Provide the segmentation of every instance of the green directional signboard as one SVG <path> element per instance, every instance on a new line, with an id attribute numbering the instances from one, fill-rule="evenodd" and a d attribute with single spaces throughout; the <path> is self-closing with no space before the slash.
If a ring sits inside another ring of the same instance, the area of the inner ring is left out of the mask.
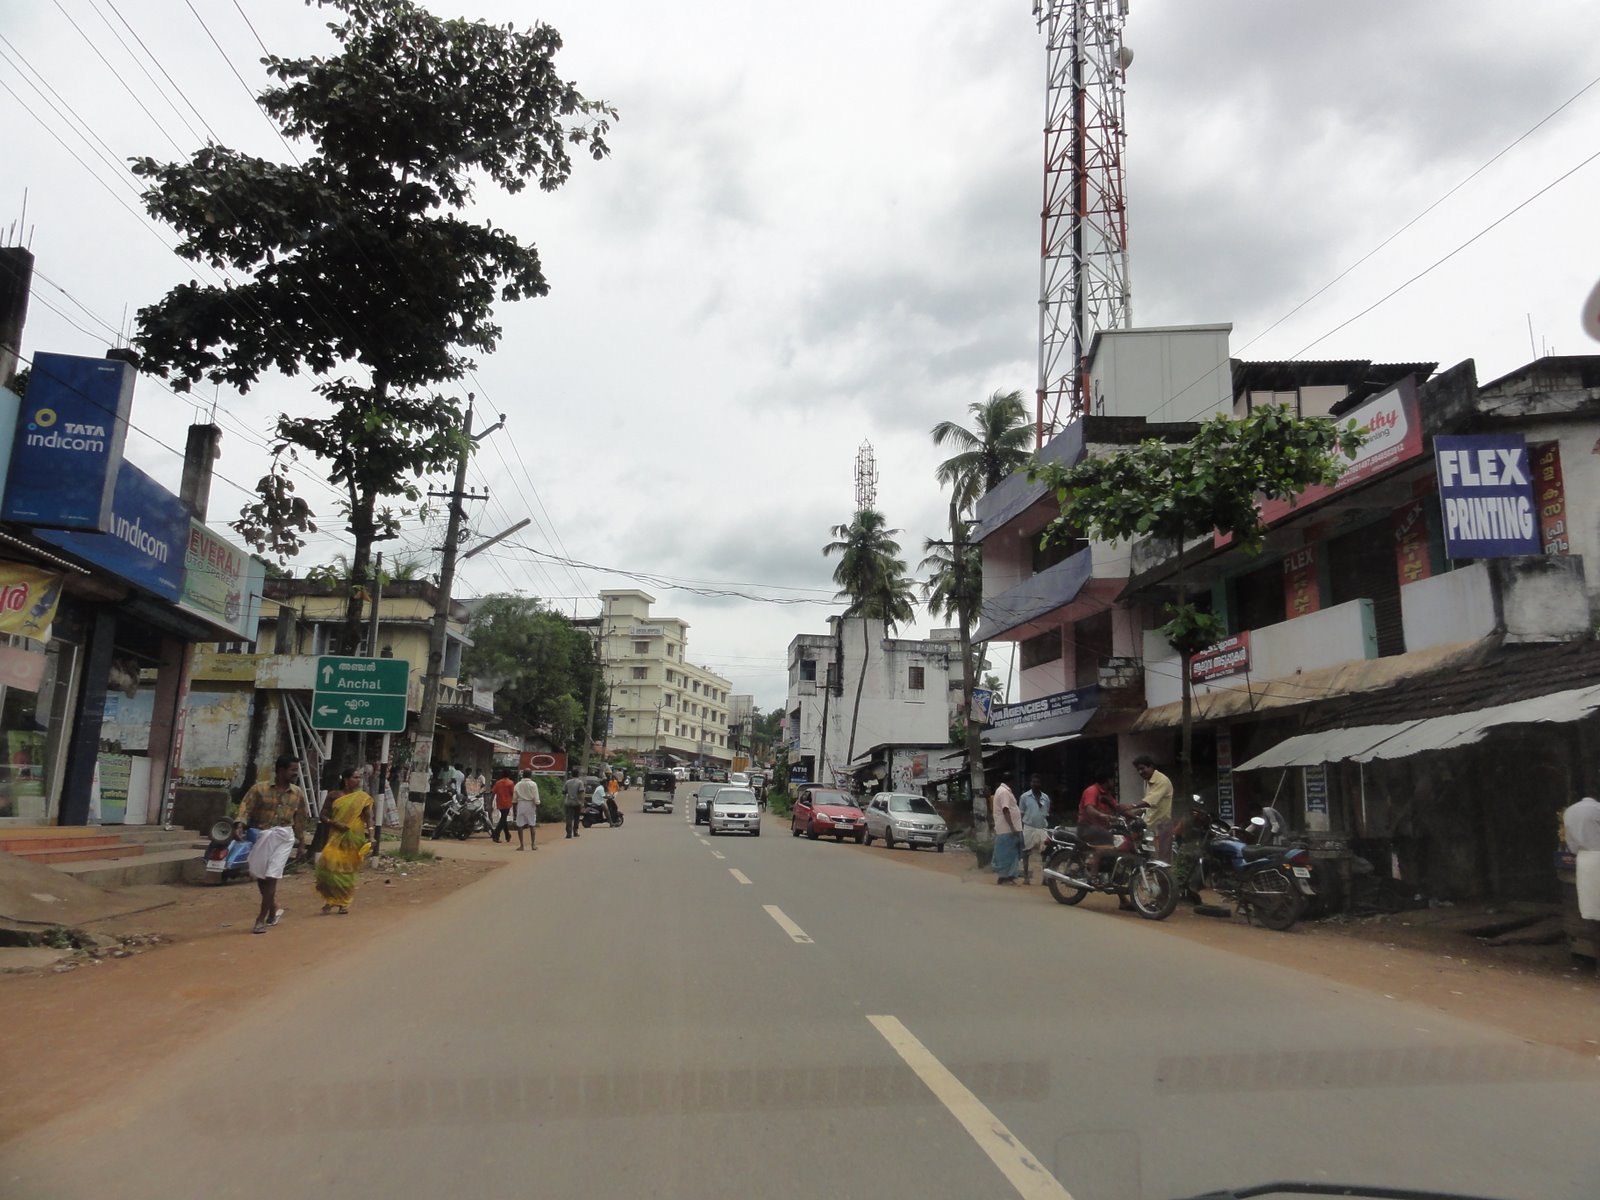
<path id="1" fill-rule="evenodd" d="M 318 658 L 311 711 L 313 728 L 320 730 L 386 733 L 402 733 L 406 727 L 409 662 L 388 658 L 322 656 Z"/>

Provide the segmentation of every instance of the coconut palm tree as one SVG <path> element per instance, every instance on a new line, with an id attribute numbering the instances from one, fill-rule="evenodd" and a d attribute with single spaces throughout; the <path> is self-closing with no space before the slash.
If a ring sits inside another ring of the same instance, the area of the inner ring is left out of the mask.
<path id="1" fill-rule="evenodd" d="M 839 599 L 849 599 L 844 618 L 862 617 L 863 663 L 858 677 L 846 762 L 853 761 L 854 744 L 870 646 L 867 620 L 882 619 L 888 627 L 913 619 L 915 599 L 898 542 L 893 539 L 902 531 L 886 528 L 886 518 L 874 508 L 859 509 L 848 525 L 835 526 L 831 532 L 836 540 L 823 548 L 825 556 L 840 558 L 832 577 L 840 588 Z M 842 643 L 838 657 L 842 660 Z"/>
<path id="2" fill-rule="evenodd" d="M 980 498 L 1029 459 L 1034 432 L 1020 391 L 995 392 L 987 400 L 970 404 L 972 428 L 946 420 L 935 425 L 930 434 L 936 447 L 952 446 L 956 452 L 939 464 L 935 477 L 951 491 L 950 513 L 949 590 L 966 601 L 956 606 L 963 670 L 963 695 L 972 807 L 975 825 L 986 818 L 986 792 L 978 725 L 970 719 L 971 692 L 978 673 L 970 635 L 981 605 L 981 574 L 974 569 L 968 514 Z"/>

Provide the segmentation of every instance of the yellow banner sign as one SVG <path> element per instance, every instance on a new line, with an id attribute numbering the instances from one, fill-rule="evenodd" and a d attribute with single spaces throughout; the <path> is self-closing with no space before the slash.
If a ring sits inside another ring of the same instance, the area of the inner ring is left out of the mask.
<path id="1" fill-rule="evenodd" d="M 0 632 L 23 636 L 40 641 L 47 641 L 58 606 L 64 577 L 60 574 L 17 563 L 0 562 Z"/>

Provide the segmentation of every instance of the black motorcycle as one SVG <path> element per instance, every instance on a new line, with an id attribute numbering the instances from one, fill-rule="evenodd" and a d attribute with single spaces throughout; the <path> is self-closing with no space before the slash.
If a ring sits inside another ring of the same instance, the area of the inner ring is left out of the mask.
<path id="1" fill-rule="evenodd" d="M 493 835 L 494 828 L 481 803 L 476 799 L 469 799 L 452 795 L 446 802 L 444 808 L 431 833 L 433 840 L 454 837 L 459 840 L 465 840 L 480 830 Z"/>
<path id="2" fill-rule="evenodd" d="M 1234 827 L 1207 813 L 1196 813 L 1196 824 L 1200 837 L 1199 855 L 1188 883 L 1191 892 L 1207 887 L 1236 904 L 1246 917 L 1278 932 L 1291 928 L 1303 915 L 1313 894 L 1311 853 L 1303 847 L 1277 844 L 1285 828 L 1282 818 L 1270 807 L 1244 827 Z"/>
<path id="3" fill-rule="evenodd" d="M 591 797 L 585 804 L 580 813 L 580 819 L 583 827 L 587 829 L 597 824 L 606 824 L 612 827 L 619 827 L 623 824 L 624 816 L 620 809 L 610 797 L 598 803 Z"/>
<path id="4" fill-rule="evenodd" d="M 1142 917 L 1152 920 L 1166 919 L 1175 909 L 1179 895 L 1168 863 L 1158 860 L 1146 835 L 1147 825 L 1138 818 L 1113 817 L 1110 821 L 1111 845 L 1097 846 L 1081 840 L 1075 828 L 1058 827 L 1048 831 L 1043 849 L 1044 879 L 1055 901 L 1067 905 L 1079 904 L 1088 893 L 1113 894 L 1128 900 Z"/>

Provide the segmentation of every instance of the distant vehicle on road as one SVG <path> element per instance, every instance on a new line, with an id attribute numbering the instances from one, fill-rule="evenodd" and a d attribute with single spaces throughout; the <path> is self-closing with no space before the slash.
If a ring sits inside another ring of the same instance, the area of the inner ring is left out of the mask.
<path id="1" fill-rule="evenodd" d="M 761 812 L 753 792 L 747 788 L 722 786 L 715 794 L 712 800 L 708 821 L 710 834 L 734 831 L 747 832 L 754 836 L 761 836 Z"/>
<path id="2" fill-rule="evenodd" d="M 672 773 L 679 782 L 689 782 L 689 771 L 687 767 L 682 766 L 672 767 Z"/>
<path id="3" fill-rule="evenodd" d="M 756 796 L 759 804 L 764 808 L 766 804 L 767 794 L 767 775 L 762 772 L 752 772 L 749 776 L 749 785 Z"/>
<path id="4" fill-rule="evenodd" d="M 796 838 L 803 833 L 812 840 L 829 835 L 840 841 L 852 836 L 859 844 L 865 840 L 866 833 L 863 814 L 855 799 L 844 791 L 809 784 L 800 793 L 795 802 L 791 819 L 791 832 Z"/>
<path id="5" fill-rule="evenodd" d="M 731 787 L 737 787 L 746 788 L 750 787 L 751 781 L 748 773 L 735 771 L 729 774 L 728 779 L 728 785 Z"/>
<path id="6" fill-rule="evenodd" d="M 669 771 L 649 771 L 644 775 L 643 788 L 643 811 L 647 813 L 655 809 L 660 808 L 670 811 L 675 807 L 675 791 L 678 780 L 676 775 Z"/>
<path id="7" fill-rule="evenodd" d="M 722 768 L 711 768 L 706 771 L 705 778 L 709 781 L 725 784 L 729 782 L 727 770 Z"/>
<path id="8" fill-rule="evenodd" d="M 706 782 L 701 784 L 696 793 L 693 824 L 698 825 L 709 821 L 711 801 L 714 797 L 725 785 L 711 782 Z"/>
<path id="9" fill-rule="evenodd" d="M 864 809 L 865 825 L 865 843 L 871 845 L 875 838 L 882 840 L 886 849 L 893 850 L 897 843 L 902 843 L 914 850 L 923 845 L 944 852 L 949 832 L 948 826 L 931 802 L 915 793 L 881 793 L 873 798 Z"/>

